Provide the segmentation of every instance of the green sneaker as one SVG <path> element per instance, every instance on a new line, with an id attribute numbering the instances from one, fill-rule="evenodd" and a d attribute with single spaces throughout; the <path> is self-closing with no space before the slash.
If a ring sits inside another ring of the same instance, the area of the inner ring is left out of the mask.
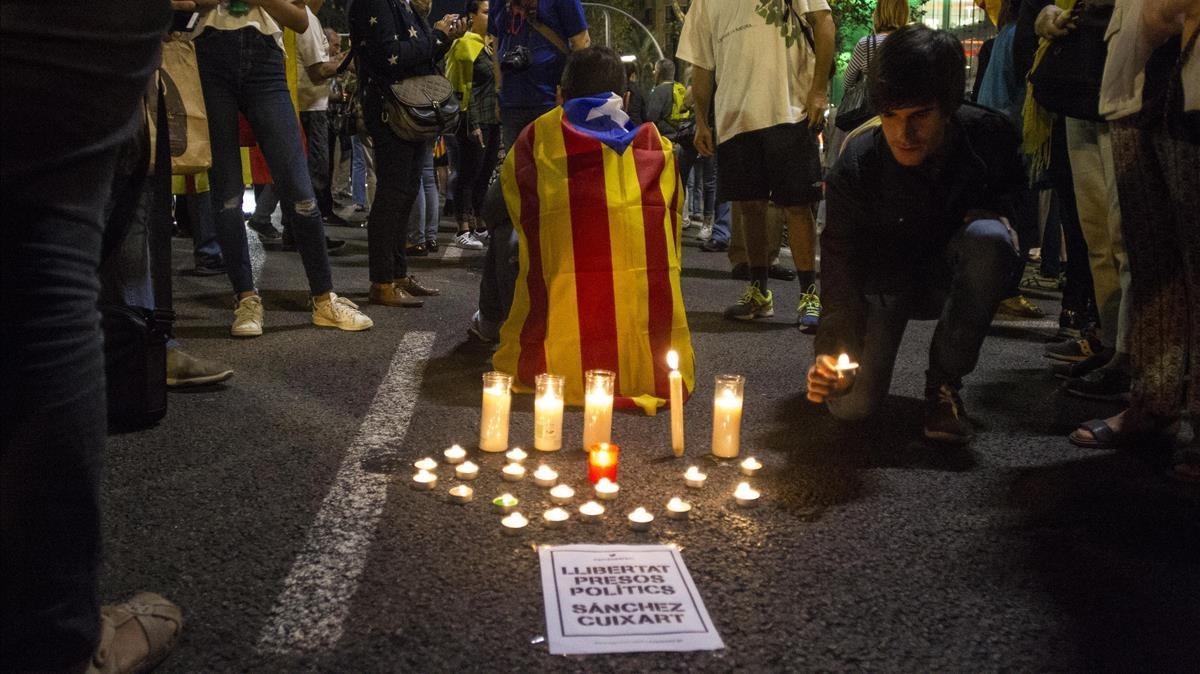
<path id="1" fill-rule="evenodd" d="M 757 286 L 749 283 L 738 302 L 725 311 L 725 318 L 732 320 L 752 320 L 758 318 L 768 318 L 774 316 L 773 295 L 769 290 L 765 295 L 760 292 Z"/>
<path id="2" fill-rule="evenodd" d="M 821 303 L 815 285 L 811 285 L 806 291 L 801 294 L 797 309 L 797 324 L 803 332 L 814 332 L 819 324 L 821 309 Z"/>

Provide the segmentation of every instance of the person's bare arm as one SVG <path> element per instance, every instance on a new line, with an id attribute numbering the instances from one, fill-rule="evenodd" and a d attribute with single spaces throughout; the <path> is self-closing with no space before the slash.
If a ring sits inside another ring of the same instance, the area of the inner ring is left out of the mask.
<path id="1" fill-rule="evenodd" d="M 591 43 L 589 31 L 585 29 L 579 33 L 569 38 L 569 47 L 571 51 L 577 51 L 589 47 Z"/>
<path id="2" fill-rule="evenodd" d="M 828 102 L 829 77 L 834 56 L 834 46 L 836 29 L 831 11 L 824 10 L 804 14 L 813 30 L 814 38 L 815 67 L 812 85 L 807 97 L 806 106 L 809 127 L 815 128 L 824 123 L 824 117 Z"/>
<path id="3" fill-rule="evenodd" d="M 338 54 L 329 61 L 314 64 L 307 67 L 306 72 L 309 78 L 313 84 L 320 84 L 334 77 L 348 54 Z"/>
<path id="4" fill-rule="evenodd" d="M 304 33 L 308 28 L 308 17 L 302 0 L 244 0 L 249 4 L 259 6 L 282 26 L 298 33 Z"/>
<path id="5" fill-rule="evenodd" d="M 715 145 L 713 131 L 708 122 L 712 105 L 715 81 L 714 72 L 694 65 L 692 86 L 696 124 L 696 130 L 694 144 L 698 152 L 703 156 L 713 156 L 715 152 Z"/>

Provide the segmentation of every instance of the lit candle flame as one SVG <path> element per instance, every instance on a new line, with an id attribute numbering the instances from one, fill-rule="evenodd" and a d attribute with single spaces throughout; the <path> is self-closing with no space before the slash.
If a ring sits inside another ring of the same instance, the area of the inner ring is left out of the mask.
<path id="1" fill-rule="evenodd" d="M 666 356 L 667 364 L 671 370 L 678 370 L 679 366 L 679 358 L 678 353 L 674 350 L 670 350 Z"/>

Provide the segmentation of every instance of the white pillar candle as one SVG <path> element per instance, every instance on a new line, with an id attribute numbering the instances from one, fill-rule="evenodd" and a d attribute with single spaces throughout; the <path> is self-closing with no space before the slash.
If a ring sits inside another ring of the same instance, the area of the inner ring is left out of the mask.
<path id="1" fill-rule="evenodd" d="M 606 478 L 601 478 L 594 487 L 596 496 L 603 500 L 611 500 L 616 498 L 620 488 L 618 484 Z"/>
<path id="2" fill-rule="evenodd" d="M 509 463 L 503 467 L 502 472 L 504 481 L 516 482 L 521 481 L 524 477 L 526 472 L 524 467 L 522 465 L 515 463 Z"/>
<path id="3" fill-rule="evenodd" d="M 759 472 L 762 467 L 762 463 L 753 457 L 748 457 L 738 465 L 742 474 L 752 478 L 754 476 Z"/>
<path id="4" fill-rule="evenodd" d="M 474 494 L 474 490 L 469 486 L 460 484 L 453 487 L 448 491 L 450 502 L 458 504 L 464 504 L 473 500 Z"/>
<path id="5" fill-rule="evenodd" d="M 435 471 L 438 465 L 436 461 L 429 457 L 425 457 L 417 461 L 412 465 L 419 470 L 430 471 Z"/>
<path id="6" fill-rule="evenodd" d="M 686 484 L 688 487 L 698 489 L 703 487 L 707 477 L 705 473 L 700 472 L 697 466 L 691 466 L 684 474 Z"/>
<path id="7" fill-rule="evenodd" d="M 516 447 L 505 453 L 505 457 L 510 463 L 523 464 L 528 455 L 526 452 L 519 447 Z"/>
<path id="8" fill-rule="evenodd" d="M 505 493 L 500 496 L 495 498 L 492 502 L 495 507 L 503 513 L 507 514 L 513 511 L 519 503 L 518 499 L 509 493 Z"/>
<path id="9" fill-rule="evenodd" d="M 562 446 L 562 427 L 564 403 L 563 397 L 564 377 L 548 374 L 540 374 L 536 379 L 534 422 L 534 449 L 541 451 L 559 451 Z"/>
<path id="10" fill-rule="evenodd" d="M 478 465 L 469 461 L 463 463 L 456 466 L 455 471 L 456 477 L 461 480 L 473 480 L 477 478 L 479 473 L 479 469 Z"/>
<path id="11" fill-rule="evenodd" d="M 714 394 L 712 429 L 712 454 L 720 458 L 733 458 L 738 455 L 740 444 L 740 424 L 742 415 L 744 378 L 738 375 L 721 375 L 716 378 L 716 388 Z"/>
<path id="12" fill-rule="evenodd" d="M 611 442 L 611 432 L 615 376 L 613 372 L 601 370 L 590 370 L 585 373 L 585 397 L 583 439 L 583 449 L 587 452 L 594 444 Z"/>
<path id="13" fill-rule="evenodd" d="M 414 489 L 421 490 L 430 490 L 435 488 L 437 483 L 437 475 L 427 470 L 420 470 L 413 476 L 411 484 Z"/>
<path id="14" fill-rule="evenodd" d="M 674 497 L 667 503 L 667 514 L 669 518 L 676 519 L 688 519 L 690 512 L 692 509 L 692 505 L 678 497 Z"/>
<path id="15" fill-rule="evenodd" d="M 589 501 L 579 507 L 579 513 L 583 522 L 588 523 L 594 523 L 599 521 L 603 516 L 605 512 L 605 507 L 594 501 Z"/>
<path id="16" fill-rule="evenodd" d="M 628 515 L 629 525 L 632 530 L 637 531 L 647 531 L 653 522 L 654 516 L 642 507 L 638 507 Z"/>
<path id="17" fill-rule="evenodd" d="M 683 409 L 683 383 L 682 374 L 678 371 L 679 359 L 676 351 L 672 350 L 667 353 L 667 361 L 670 369 L 669 378 L 672 450 L 676 457 L 682 457 L 685 450 Z"/>
<path id="18" fill-rule="evenodd" d="M 553 487 L 557 482 L 559 476 L 557 472 L 548 466 L 544 465 L 540 465 L 534 472 L 532 476 L 536 485 L 543 487 Z"/>
<path id="19" fill-rule="evenodd" d="M 447 464 L 454 465 L 460 464 L 465 460 L 467 455 L 466 450 L 457 444 L 447 449 L 442 453 Z"/>
<path id="20" fill-rule="evenodd" d="M 482 399 L 479 445 L 481 450 L 489 452 L 503 452 L 508 448 L 509 422 L 511 403 L 511 376 L 498 372 L 490 372 L 483 375 L 484 385 Z"/>
<path id="21" fill-rule="evenodd" d="M 543 514 L 544 525 L 549 528 L 555 528 L 560 526 L 569 519 L 569 512 L 559 506 L 545 511 Z"/>
<path id="22" fill-rule="evenodd" d="M 558 484 L 548 491 L 551 502 L 558 505 L 562 505 L 567 503 L 575 496 L 575 490 L 567 484 Z"/>
<path id="23" fill-rule="evenodd" d="M 740 482 L 734 493 L 734 497 L 738 505 L 744 507 L 753 507 L 757 502 L 760 496 L 760 492 L 750 487 L 749 483 L 745 482 Z"/>
<path id="24" fill-rule="evenodd" d="M 528 524 L 528 520 L 520 512 L 512 512 L 501 520 L 502 526 L 506 534 L 515 535 L 521 532 Z"/>

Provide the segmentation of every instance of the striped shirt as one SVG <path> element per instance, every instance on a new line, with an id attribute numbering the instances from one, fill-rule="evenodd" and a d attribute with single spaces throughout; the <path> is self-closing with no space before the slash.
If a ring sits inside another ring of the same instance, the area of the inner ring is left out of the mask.
<path id="1" fill-rule="evenodd" d="M 886 32 L 862 37 L 855 46 L 850 60 L 844 73 L 843 90 L 847 90 L 854 86 L 867 76 L 868 62 L 867 58 L 868 50 L 868 41 L 874 37 L 870 47 L 871 60 L 878 57 L 879 48 L 886 37 Z"/>

